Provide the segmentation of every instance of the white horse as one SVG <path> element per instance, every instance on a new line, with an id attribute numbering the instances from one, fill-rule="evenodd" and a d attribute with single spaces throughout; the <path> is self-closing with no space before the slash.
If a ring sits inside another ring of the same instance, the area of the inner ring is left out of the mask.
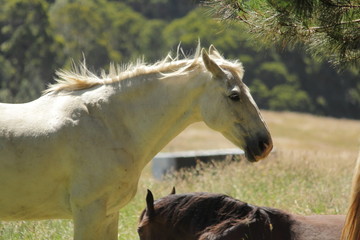
<path id="1" fill-rule="evenodd" d="M 167 58 L 152 65 L 147 65 L 141 62 L 123 69 L 112 67 L 107 75 L 103 73 L 101 77 L 94 75 L 86 69 L 85 64 L 72 72 L 62 71 L 58 72 L 59 79 L 37 100 L 22 104 L 0 104 L 0 220 L 74 219 L 74 240 L 113 240 L 118 238 L 118 225 L 119 209 L 128 203 L 134 196 L 142 169 L 165 145 L 191 123 L 203 121 L 211 128 L 220 132 L 236 145 L 245 150 L 247 157 L 250 161 L 257 161 L 267 156 L 272 148 L 272 138 L 247 87 L 242 81 L 243 69 L 241 63 L 225 60 L 212 45 L 208 52 L 198 47 L 194 58 L 176 59 Z"/>

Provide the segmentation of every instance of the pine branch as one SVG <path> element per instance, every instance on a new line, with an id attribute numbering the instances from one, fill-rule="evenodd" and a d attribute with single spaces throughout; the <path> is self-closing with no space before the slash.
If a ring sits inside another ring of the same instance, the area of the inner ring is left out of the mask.
<path id="1" fill-rule="evenodd" d="M 210 6 L 214 15 L 222 17 L 226 13 L 226 21 L 233 20 L 244 23 L 248 26 L 248 31 L 256 36 L 257 39 L 261 39 L 271 45 L 275 42 L 279 43 L 282 47 L 299 45 L 305 45 L 313 53 L 318 56 L 322 56 L 328 58 L 333 63 L 340 64 L 344 66 L 360 64 L 360 29 L 359 25 L 360 21 L 360 5 L 354 3 L 350 0 L 345 1 L 323 0 L 296 0 L 292 1 L 270 0 L 265 1 L 223 0 L 206 0 L 205 5 Z M 259 5 L 249 5 L 250 2 L 257 2 Z"/>
<path id="2" fill-rule="evenodd" d="M 333 28 L 333 27 L 342 25 L 356 23 L 360 23 L 360 19 L 356 19 L 354 20 L 343 22 L 335 23 L 331 25 L 322 26 L 310 27 L 309 30 L 311 31 L 315 31 L 323 29 Z"/>

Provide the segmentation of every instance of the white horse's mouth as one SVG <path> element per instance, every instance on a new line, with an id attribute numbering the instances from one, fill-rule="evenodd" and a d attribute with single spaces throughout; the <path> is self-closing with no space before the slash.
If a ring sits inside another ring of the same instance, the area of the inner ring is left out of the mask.
<path id="1" fill-rule="evenodd" d="M 256 162 L 268 156 L 271 151 L 273 147 L 272 141 L 271 137 L 259 137 L 258 139 L 254 140 L 250 140 L 246 141 L 246 146 L 244 149 L 246 158 L 251 162 Z"/>

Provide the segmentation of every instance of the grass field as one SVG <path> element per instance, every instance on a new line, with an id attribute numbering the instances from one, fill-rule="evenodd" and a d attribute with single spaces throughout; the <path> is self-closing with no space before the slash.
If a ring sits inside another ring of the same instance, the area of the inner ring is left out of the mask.
<path id="1" fill-rule="evenodd" d="M 263 111 L 264 117 L 268 124 L 274 140 L 274 152 L 265 160 L 255 164 L 251 164 L 243 160 L 236 162 L 215 163 L 206 165 L 200 165 L 191 171 L 182 171 L 161 181 L 152 178 L 149 165 L 144 169 L 135 198 L 120 212 L 119 239 L 126 240 L 138 239 L 136 230 L 139 214 L 145 206 L 145 196 L 147 188 L 151 189 L 156 198 L 166 195 L 171 191 L 172 186 L 176 186 L 177 192 L 181 193 L 195 191 L 203 191 L 224 193 L 255 205 L 275 207 L 301 214 L 345 214 L 354 165 L 360 146 L 360 121 L 317 117 L 305 114 L 269 112 Z M 72 239 L 72 222 L 67 220 L 52 220 L 54 221 L 14 222 L 0 222 L 0 240 L 27 240 Z M 203 124 L 198 123 L 191 126 L 165 147 L 163 151 L 174 151 L 200 149 L 233 148 L 234 146 L 219 134 L 210 130 Z"/>

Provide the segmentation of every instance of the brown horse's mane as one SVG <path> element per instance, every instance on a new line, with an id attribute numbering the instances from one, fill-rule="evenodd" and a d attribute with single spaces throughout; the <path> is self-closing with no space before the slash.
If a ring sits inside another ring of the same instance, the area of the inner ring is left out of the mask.
<path id="1" fill-rule="evenodd" d="M 252 236 L 249 239 L 259 240 L 264 239 L 292 239 L 291 226 L 293 221 L 288 213 L 277 209 L 265 207 L 260 207 L 254 206 L 222 194 L 200 193 L 191 193 L 189 194 L 184 194 L 170 195 L 163 198 L 159 199 L 154 203 L 156 215 L 160 216 L 171 226 L 185 228 L 192 232 L 196 232 L 199 236 L 203 234 L 211 234 L 215 236 L 222 233 L 228 229 L 235 226 L 242 232 L 246 232 Z"/>

